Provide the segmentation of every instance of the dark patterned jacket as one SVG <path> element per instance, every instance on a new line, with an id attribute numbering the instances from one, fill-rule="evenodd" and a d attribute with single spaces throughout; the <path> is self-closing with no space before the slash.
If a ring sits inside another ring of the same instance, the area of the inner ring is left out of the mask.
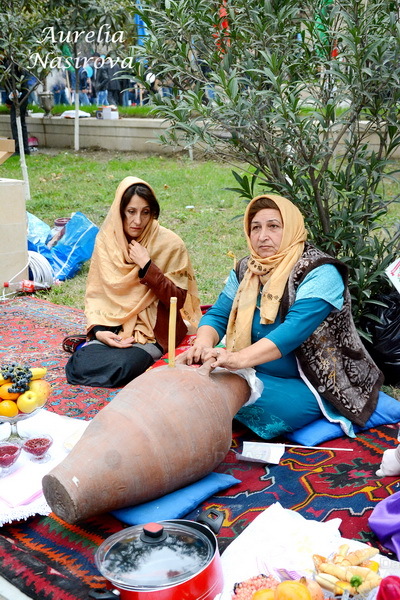
<path id="1" fill-rule="evenodd" d="M 298 286 L 310 271 L 324 264 L 334 264 L 342 275 L 345 283 L 344 302 L 341 311 L 332 311 L 308 339 L 295 350 L 295 354 L 306 377 L 320 395 L 327 400 L 343 415 L 360 426 L 364 425 L 376 407 L 379 389 L 383 381 L 383 375 L 365 349 L 358 334 L 352 317 L 350 296 L 347 286 L 347 267 L 338 260 L 319 250 L 307 242 L 303 254 L 291 272 L 281 301 L 280 315 L 283 322 L 290 306 L 294 303 Z M 247 256 L 238 263 L 236 272 L 240 282 L 247 268 Z"/>

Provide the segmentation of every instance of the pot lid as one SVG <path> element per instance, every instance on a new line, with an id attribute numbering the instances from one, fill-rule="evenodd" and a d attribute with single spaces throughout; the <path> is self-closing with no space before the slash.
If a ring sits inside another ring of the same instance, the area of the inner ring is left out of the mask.
<path id="1" fill-rule="evenodd" d="M 215 552 L 215 548 L 211 538 L 194 523 L 195 527 L 191 527 L 190 522 L 168 521 L 157 523 L 152 523 L 142 526 L 130 527 L 107 538 L 98 549 L 95 556 L 96 564 L 101 574 L 114 584 L 127 589 L 152 590 L 176 585 L 189 579 L 198 573 L 209 564 Z"/>

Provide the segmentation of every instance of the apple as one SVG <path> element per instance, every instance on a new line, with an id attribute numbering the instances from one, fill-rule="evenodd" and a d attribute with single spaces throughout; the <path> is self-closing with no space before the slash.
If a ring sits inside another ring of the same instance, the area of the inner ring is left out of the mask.
<path id="1" fill-rule="evenodd" d="M 37 395 L 34 391 L 28 390 L 19 396 L 17 400 L 17 406 L 19 410 L 23 413 L 32 413 L 35 409 L 39 407 Z"/>
<path id="2" fill-rule="evenodd" d="M 46 402 L 51 392 L 51 387 L 48 381 L 41 379 L 32 380 L 29 385 L 29 391 L 36 393 L 37 397 L 38 406 L 43 406 Z"/>

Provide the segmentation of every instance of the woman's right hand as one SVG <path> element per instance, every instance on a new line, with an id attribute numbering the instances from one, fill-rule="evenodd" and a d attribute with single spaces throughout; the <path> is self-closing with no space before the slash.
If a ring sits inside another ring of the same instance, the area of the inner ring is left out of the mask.
<path id="1" fill-rule="evenodd" d="M 96 339 L 101 342 L 107 345 L 112 347 L 123 348 L 127 348 L 132 346 L 134 342 L 133 336 L 126 338 L 122 338 L 118 335 L 110 331 L 98 331 L 96 334 Z"/>
<path id="2" fill-rule="evenodd" d="M 196 337 L 192 346 L 188 350 L 177 356 L 176 361 L 178 363 L 190 365 L 195 364 L 202 364 L 210 358 L 216 358 L 218 355 L 217 350 L 213 347 L 218 343 L 219 339 L 218 334 L 214 328 L 207 325 L 199 326 Z"/>
<path id="3" fill-rule="evenodd" d="M 208 346 L 198 343 L 197 345 L 195 341 L 194 345 L 184 352 L 176 357 L 176 361 L 179 365 L 179 363 L 188 365 L 197 364 L 202 364 L 211 358 L 217 358 L 218 354 L 216 349 L 212 346 Z"/>

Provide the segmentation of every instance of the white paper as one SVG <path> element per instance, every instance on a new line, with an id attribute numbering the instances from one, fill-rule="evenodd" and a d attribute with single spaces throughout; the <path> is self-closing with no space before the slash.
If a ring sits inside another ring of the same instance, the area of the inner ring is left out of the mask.
<path id="1" fill-rule="evenodd" d="M 400 294 L 400 258 L 399 258 L 389 265 L 385 271 L 388 277 L 395 287 Z"/>
<path id="2" fill-rule="evenodd" d="M 285 451 L 285 445 L 276 443 L 247 442 L 244 440 L 242 454 L 237 454 L 238 458 L 244 460 L 248 460 L 252 462 L 259 462 L 273 464 L 278 464 Z"/>

